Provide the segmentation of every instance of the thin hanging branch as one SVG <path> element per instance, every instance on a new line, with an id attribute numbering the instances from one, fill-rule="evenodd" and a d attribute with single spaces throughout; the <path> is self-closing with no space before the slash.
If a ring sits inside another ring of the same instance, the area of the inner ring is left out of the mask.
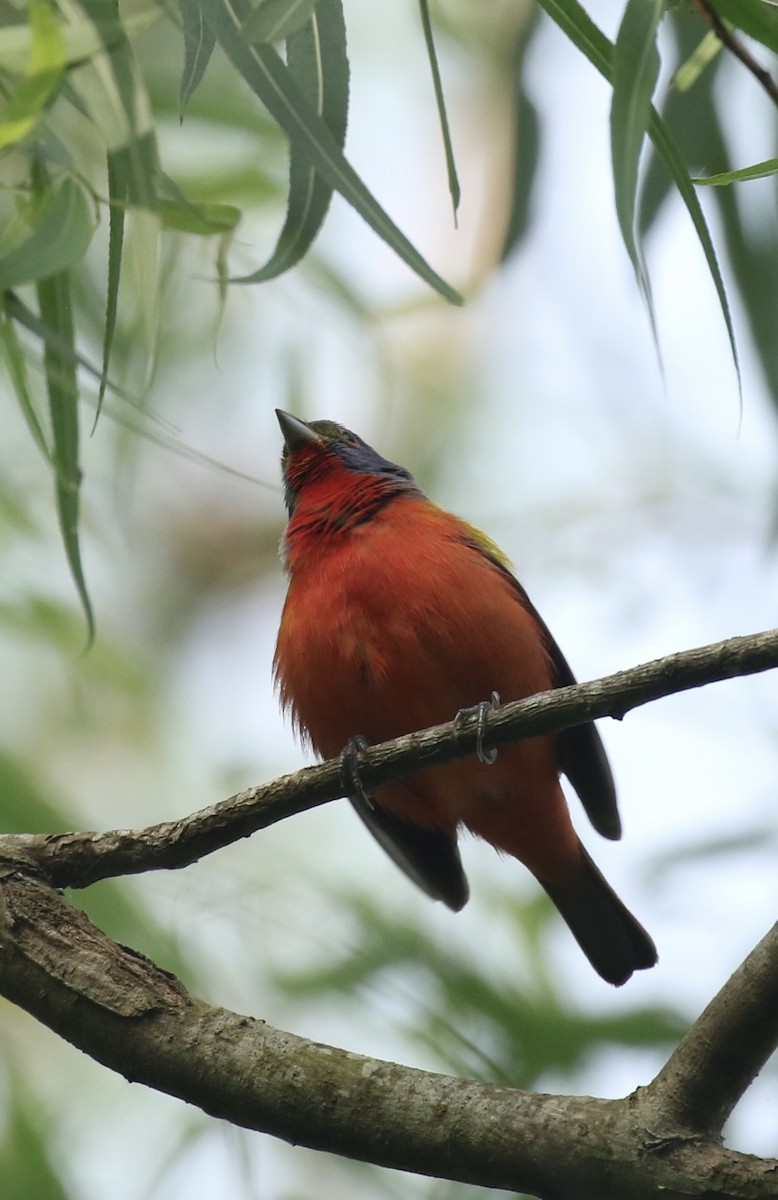
<path id="1" fill-rule="evenodd" d="M 764 89 L 774 104 L 778 107 L 778 85 L 769 72 L 752 55 L 745 44 L 721 17 L 709 0 L 691 0 L 694 6 L 711 27 L 713 31 L 721 42 L 734 56 L 738 58 Z"/>

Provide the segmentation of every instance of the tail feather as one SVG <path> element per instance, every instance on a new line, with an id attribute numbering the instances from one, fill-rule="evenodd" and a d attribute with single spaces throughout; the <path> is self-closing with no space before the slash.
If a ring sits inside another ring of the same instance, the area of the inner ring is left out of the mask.
<path id="1" fill-rule="evenodd" d="M 623 985 L 635 971 L 652 967 L 658 960 L 653 940 L 617 896 L 581 845 L 581 870 L 574 886 L 562 887 L 541 882 L 591 964 L 601 977 L 615 986 Z"/>

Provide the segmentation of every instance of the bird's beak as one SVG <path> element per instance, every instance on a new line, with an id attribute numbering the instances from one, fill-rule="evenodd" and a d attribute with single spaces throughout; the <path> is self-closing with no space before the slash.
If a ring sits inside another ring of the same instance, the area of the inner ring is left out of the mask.
<path id="1" fill-rule="evenodd" d="M 280 409 L 276 409 L 276 414 L 284 439 L 287 452 L 292 453 L 305 445 L 321 440 L 318 434 L 305 423 L 296 417 Z"/>

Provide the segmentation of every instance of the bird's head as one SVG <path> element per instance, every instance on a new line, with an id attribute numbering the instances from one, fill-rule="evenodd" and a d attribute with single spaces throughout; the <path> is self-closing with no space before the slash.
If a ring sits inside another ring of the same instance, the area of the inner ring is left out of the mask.
<path id="1" fill-rule="evenodd" d="M 295 509 L 299 496 L 309 487 L 317 483 L 324 485 L 348 482 L 350 475 L 356 484 L 357 477 L 373 479 L 385 485 L 387 493 L 418 490 L 412 475 L 408 470 L 383 458 L 356 434 L 339 424 L 326 420 L 306 422 L 277 408 L 276 413 L 284 439 L 282 462 L 286 506 L 291 517 Z"/>

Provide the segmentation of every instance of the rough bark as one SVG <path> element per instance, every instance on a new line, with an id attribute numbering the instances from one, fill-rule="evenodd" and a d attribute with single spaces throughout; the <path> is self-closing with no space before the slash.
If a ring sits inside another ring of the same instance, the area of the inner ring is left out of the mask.
<path id="1" fill-rule="evenodd" d="M 190 997 L 178 980 L 139 954 L 113 942 L 48 884 L 8 869 L 0 879 L 0 992 L 87 1054 L 128 1078 L 185 1100 L 212 1115 L 302 1145 L 415 1173 L 531 1193 L 546 1200 L 688 1200 L 768 1200 L 778 1194 L 778 1161 L 760 1159 L 722 1148 L 715 1130 L 702 1128 L 694 1110 L 677 1103 L 687 1081 L 684 1070 L 706 1073 L 716 1067 L 718 1039 L 730 1026 L 732 1010 L 747 1018 L 757 1007 L 776 1044 L 778 1018 L 772 992 L 742 1008 L 749 987 L 778 977 L 778 925 L 768 935 L 711 1006 L 707 1032 L 693 1056 L 679 1048 L 672 1073 L 622 1100 L 542 1095 L 424 1072 L 312 1042 Z M 711 1061 L 706 1061 L 706 1037 L 711 1036 Z M 768 1047 L 760 1034 L 758 1058 Z"/>
<path id="2" fill-rule="evenodd" d="M 136 952 L 112 942 L 56 890 L 122 874 L 181 866 L 256 830 L 344 793 L 337 760 L 281 779 L 183 819 L 142 830 L 0 837 L 0 993 L 95 1059 L 127 1077 L 195 1104 L 209 1114 L 307 1146 L 403 1170 L 530 1193 L 547 1200 L 771 1200 L 778 1196 L 778 1160 L 763 1160 L 721 1147 L 721 1128 L 729 1113 L 778 1043 L 778 925 L 773 928 L 714 999 L 650 1085 L 621 1100 L 542 1095 L 424 1072 L 317 1044 L 192 998 L 177 979 Z M 490 714 L 485 748 L 559 729 L 599 715 L 621 716 L 632 707 L 674 692 L 778 665 L 778 630 L 678 654 L 599 681 L 537 696 Z M 478 736 L 475 719 L 466 718 L 365 751 L 360 764 L 366 788 L 474 751 Z"/>

